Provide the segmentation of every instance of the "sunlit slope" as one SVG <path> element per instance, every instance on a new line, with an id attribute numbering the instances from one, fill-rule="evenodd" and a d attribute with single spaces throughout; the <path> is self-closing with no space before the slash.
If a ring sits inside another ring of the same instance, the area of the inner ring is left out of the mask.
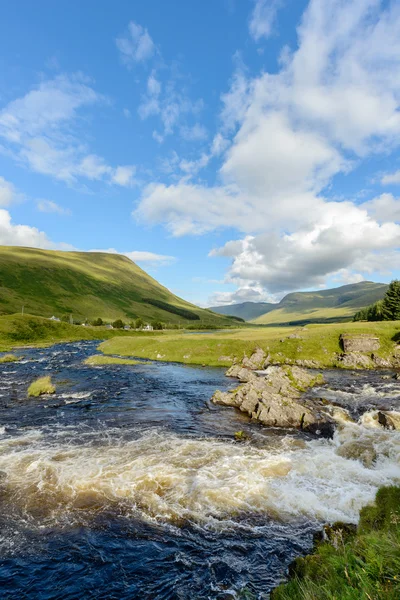
<path id="1" fill-rule="evenodd" d="M 293 324 L 342 321 L 351 319 L 358 310 L 365 307 L 382 298 L 387 288 L 386 284 L 367 282 L 361 282 L 332 289 L 319 291 L 291 293 L 284 297 L 274 310 L 270 310 L 252 321 L 253 323 L 274 325 L 281 324 Z"/>
<path id="2" fill-rule="evenodd" d="M 25 312 L 49 317 L 53 315 L 60 317 L 71 314 L 76 318 L 131 319 L 141 317 L 146 320 L 157 319 L 167 323 L 204 323 L 224 326 L 233 323 L 229 319 L 197 307 L 174 295 L 125 256 L 106 253 L 53 251 L 27 248 L 0 246 L 0 314 L 20 313 L 23 305 Z M 173 309 L 183 309 L 189 311 L 188 315 L 175 314 Z M 161 307 L 156 303 L 163 303 Z"/>

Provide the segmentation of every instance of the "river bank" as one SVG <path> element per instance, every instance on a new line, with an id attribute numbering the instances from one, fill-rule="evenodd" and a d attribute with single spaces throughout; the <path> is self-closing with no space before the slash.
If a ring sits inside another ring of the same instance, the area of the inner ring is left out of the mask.
<path id="1" fill-rule="evenodd" d="M 319 368 L 358 368 L 395 367 L 400 366 L 400 347 L 397 343 L 400 339 L 400 321 L 395 322 L 357 323 L 318 325 L 310 325 L 300 328 L 250 328 L 208 333 L 185 334 L 168 332 L 150 337 L 132 338 L 115 338 L 101 344 L 98 349 L 105 354 L 144 358 L 154 360 L 178 362 L 188 364 L 229 367 L 235 363 L 239 363 L 246 357 L 250 357 L 257 348 L 261 348 L 269 357 L 272 364 L 295 364 L 299 366 Z M 359 336 L 368 335 L 376 337 L 379 341 L 379 349 L 372 351 L 354 353 L 352 360 L 347 360 L 340 337 L 343 334 Z"/>

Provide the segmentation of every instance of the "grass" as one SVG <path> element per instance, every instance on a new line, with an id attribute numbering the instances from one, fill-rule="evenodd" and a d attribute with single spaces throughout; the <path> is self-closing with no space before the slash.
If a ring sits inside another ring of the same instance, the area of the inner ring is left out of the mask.
<path id="1" fill-rule="evenodd" d="M 381 348 L 375 354 L 383 358 L 392 357 L 395 345 L 393 338 L 400 335 L 400 321 L 392 322 L 329 324 L 309 325 L 305 328 L 249 328 L 216 332 L 205 334 L 165 333 L 148 337 L 132 337 L 116 338 L 104 342 L 98 348 L 105 354 L 109 354 L 178 362 L 189 364 L 204 364 L 210 366 L 230 366 L 232 362 L 241 360 L 246 353 L 249 357 L 256 347 L 260 347 L 271 355 L 273 362 L 279 364 L 292 363 L 296 360 L 305 360 L 317 362 L 320 368 L 337 366 L 337 355 L 342 352 L 339 341 L 341 333 L 359 334 L 363 333 L 375 335 L 380 338 Z"/>
<path id="2" fill-rule="evenodd" d="M 52 321 L 43 318 L 30 315 L 6 315 L 0 316 L 0 351 L 6 351 L 16 347 L 29 345 L 32 346 L 46 346 L 61 342 L 66 342 L 82 340 L 96 340 L 107 339 L 117 336 L 137 336 L 152 335 L 152 332 L 132 332 L 121 330 L 109 330 L 104 327 L 85 327 L 59 322 Z"/>
<path id="3" fill-rule="evenodd" d="M 400 487 L 380 488 L 377 494 L 375 505 L 366 507 L 360 512 L 360 521 L 356 532 L 351 532 L 348 527 L 339 524 L 327 529 L 329 541 L 319 543 L 314 554 L 296 559 L 290 569 L 291 577 L 289 582 L 276 588 L 271 595 L 271 600 L 397 600 L 400 596 Z"/>
<path id="4" fill-rule="evenodd" d="M 9 363 L 16 362 L 20 360 L 20 358 L 13 354 L 7 354 L 5 355 L 0 357 L 0 363 Z"/>
<path id="5" fill-rule="evenodd" d="M 114 365 L 114 364 L 123 365 L 132 365 L 141 364 L 137 360 L 119 357 L 115 357 L 100 355 L 94 355 L 87 358 L 84 362 L 84 364 L 91 366 Z"/>
<path id="6" fill-rule="evenodd" d="M 0 313 L 9 314 L 20 312 L 23 305 L 26 313 L 47 317 L 55 316 L 60 318 L 71 315 L 78 320 L 102 318 L 106 323 L 120 318 L 125 321 L 141 318 L 147 322 L 154 320 L 173 325 L 196 323 L 207 324 L 211 326 L 228 326 L 235 322 L 230 319 L 198 307 L 174 295 L 125 256 L 106 253 L 53 251 L 30 248 L 0 246 Z M 191 315 L 194 320 L 186 319 L 175 311 Z"/>
<path id="7" fill-rule="evenodd" d="M 45 376 L 39 378 L 31 383 L 28 389 L 28 396 L 33 397 L 38 397 L 42 395 L 55 393 L 56 389 L 54 385 L 52 384 L 50 376 Z"/>

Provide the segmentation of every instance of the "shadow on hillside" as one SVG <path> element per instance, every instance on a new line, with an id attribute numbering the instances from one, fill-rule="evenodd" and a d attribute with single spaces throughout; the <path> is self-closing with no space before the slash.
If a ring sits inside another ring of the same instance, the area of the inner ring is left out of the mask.
<path id="1" fill-rule="evenodd" d="M 400 332 L 398 332 L 391 338 L 392 340 L 393 341 L 397 343 L 400 343 Z"/>

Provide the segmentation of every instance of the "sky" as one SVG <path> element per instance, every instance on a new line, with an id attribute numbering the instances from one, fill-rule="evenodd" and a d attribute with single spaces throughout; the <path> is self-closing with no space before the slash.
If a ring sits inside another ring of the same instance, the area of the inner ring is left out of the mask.
<path id="1" fill-rule="evenodd" d="M 202 306 L 251 301 L 277 301 L 289 291 L 326 288 L 366 280 L 387 282 L 400 275 L 400 2 L 385 0 L 206 0 L 191 3 L 186 0 L 84 0 L 21 0 L 2 2 L 0 25 L 0 244 L 67 250 L 119 252 L 128 256 L 177 295 Z"/>

